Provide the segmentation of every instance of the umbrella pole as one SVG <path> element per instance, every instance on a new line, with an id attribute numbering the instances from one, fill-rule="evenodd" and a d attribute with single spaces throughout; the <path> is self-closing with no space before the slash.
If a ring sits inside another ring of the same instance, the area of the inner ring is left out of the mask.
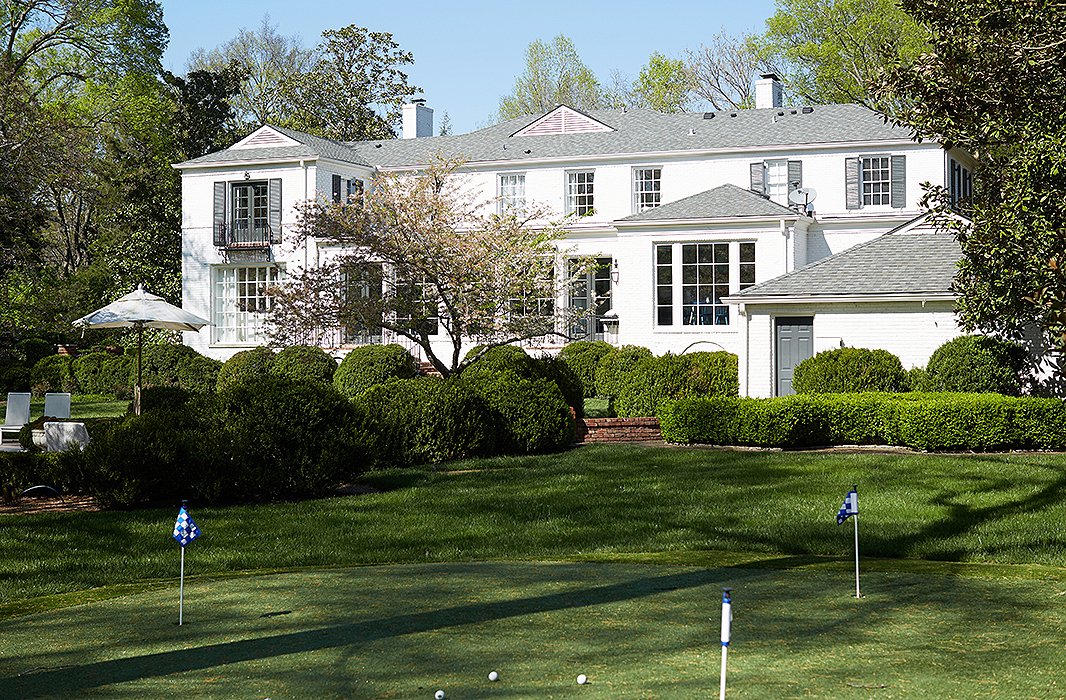
<path id="1" fill-rule="evenodd" d="M 138 337 L 137 374 L 137 382 L 134 391 L 134 411 L 136 415 L 141 415 L 141 392 L 142 370 L 143 329 L 144 327 L 143 323 L 137 323 Z"/>

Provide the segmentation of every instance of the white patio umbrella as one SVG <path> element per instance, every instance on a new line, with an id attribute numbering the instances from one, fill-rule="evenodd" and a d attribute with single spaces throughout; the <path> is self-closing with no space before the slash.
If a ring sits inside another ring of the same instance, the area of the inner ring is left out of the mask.
<path id="1" fill-rule="evenodd" d="M 144 328 L 155 328 L 171 330 L 197 331 L 210 322 L 204 319 L 166 302 L 163 298 L 147 293 L 140 284 L 136 290 L 97 310 L 73 322 L 75 327 L 110 328 L 136 328 L 138 332 L 137 379 L 134 394 L 134 406 L 136 414 L 140 414 L 141 372 L 141 364 Z"/>

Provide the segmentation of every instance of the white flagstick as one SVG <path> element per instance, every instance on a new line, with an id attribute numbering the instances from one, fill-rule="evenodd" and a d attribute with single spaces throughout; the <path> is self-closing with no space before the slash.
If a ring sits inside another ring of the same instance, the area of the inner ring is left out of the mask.
<path id="1" fill-rule="evenodd" d="M 181 567 L 179 591 L 179 626 L 183 625 L 183 594 L 185 549 L 184 545 L 181 549 Z"/>
<path id="2" fill-rule="evenodd" d="M 855 561 L 856 599 L 861 598 L 859 574 L 859 549 L 858 526 L 857 487 L 857 485 L 852 487 L 855 494 L 853 507 L 855 511 L 854 520 Z"/>
<path id="3" fill-rule="evenodd" d="M 720 680 L 720 700 L 725 700 L 726 692 L 726 681 L 727 655 L 730 642 L 732 613 L 731 612 L 731 593 L 732 589 L 724 588 L 722 602 L 721 639 L 722 650 Z"/>

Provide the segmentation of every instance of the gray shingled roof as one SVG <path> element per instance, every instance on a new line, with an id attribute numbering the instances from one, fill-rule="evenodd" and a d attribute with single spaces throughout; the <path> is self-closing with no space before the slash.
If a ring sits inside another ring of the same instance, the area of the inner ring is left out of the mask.
<path id="1" fill-rule="evenodd" d="M 346 162 L 383 167 L 418 166 L 429 162 L 438 154 L 467 161 L 521 161 L 531 159 L 717 149 L 910 139 L 910 131 L 886 123 L 883 117 L 859 105 L 818 105 L 807 114 L 801 109 L 769 109 L 714 112 L 711 119 L 700 113 L 664 114 L 648 110 L 593 110 L 587 115 L 614 128 L 609 132 L 514 137 L 515 132 L 544 115 L 528 115 L 462 135 L 363 142 L 338 142 L 279 127 L 272 128 L 300 142 L 300 146 L 217 151 L 181 164 L 192 165 L 251 160 L 320 156 Z"/>
<path id="2" fill-rule="evenodd" d="M 282 127 L 271 126 L 271 128 L 299 142 L 300 145 L 267 147 L 244 149 L 228 149 L 208 154 L 185 162 L 179 165 L 194 165 L 240 161 L 292 159 L 311 157 L 321 157 L 371 167 L 369 163 L 347 144 L 319 137 Z"/>
<path id="3" fill-rule="evenodd" d="M 379 167 L 403 167 L 426 163 L 437 153 L 470 161 L 499 161 L 694 150 L 891 140 L 910 140 L 910 131 L 886 123 L 883 117 L 859 105 L 820 105 L 805 114 L 802 109 L 769 109 L 716 112 L 709 120 L 701 113 L 664 114 L 648 110 L 592 110 L 587 115 L 615 129 L 610 132 L 528 136 L 512 136 L 516 132 L 542 115 L 524 116 L 463 135 L 349 143 L 367 161 Z"/>
<path id="4" fill-rule="evenodd" d="M 799 217 L 798 213 L 754 193 L 731 184 L 726 184 L 664 205 L 622 218 L 619 222 L 643 222 L 742 217 Z"/>
<path id="5" fill-rule="evenodd" d="M 962 250 L 952 234 L 938 231 L 924 221 L 911 228 L 907 224 L 874 239 L 808 265 L 800 269 L 749 288 L 732 296 L 741 301 L 768 298 L 816 298 L 824 296 L 867 296 L 920 294 L 949 295 Z"/>

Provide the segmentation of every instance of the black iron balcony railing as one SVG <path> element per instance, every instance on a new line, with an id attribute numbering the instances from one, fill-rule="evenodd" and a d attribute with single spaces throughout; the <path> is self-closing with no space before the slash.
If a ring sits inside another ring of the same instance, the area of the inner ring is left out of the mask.
<path id="1" fill-rule="evenodd" d="M 273 243 L 280 243 L 280 237 L 269 225 L 257 221 L 244 219 L 227 222 L 219 222 L 215 224 L 214 235 L 214 246 L 224 248 L 242 248 L 255 249 L 268 248 Z"/>

